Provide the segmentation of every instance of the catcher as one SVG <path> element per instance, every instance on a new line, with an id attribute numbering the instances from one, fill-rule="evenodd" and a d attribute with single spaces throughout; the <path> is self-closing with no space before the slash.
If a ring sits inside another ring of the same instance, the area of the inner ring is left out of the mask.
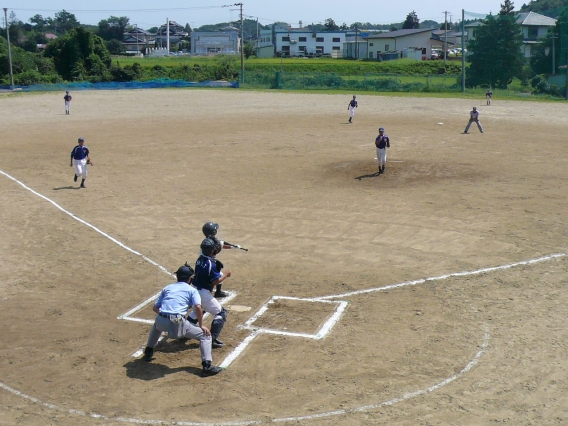
<path id="1" fill-rule="evenodd" d="M 85 182 L 87 175 L 87 164 L 94 165 L 93 161 L 90 159 L 89 155 L 90 151 L 84 144 L 84 138 L 80 137 L 78 140 L 78 145 L 74 147 L 71 153 L 71 161 L 70 165 L 71 167 L 75 166 L 74 182 L 77 182 L 78 177 L 82 175 L 82 179 L 80 187 L 86 189 Z"/>
<path id="2" fill-rule="evenodd" d="M 472 123 L 475 122 L 480 132 L 483 133 L 483 129 L 479 120 L 479 112 L 475 106 L 474 106 L 472 111 L 470 111 L 470 118 L 468 123 L 464 131 L 464 134 L 468 134 L 469 129 Z"/>

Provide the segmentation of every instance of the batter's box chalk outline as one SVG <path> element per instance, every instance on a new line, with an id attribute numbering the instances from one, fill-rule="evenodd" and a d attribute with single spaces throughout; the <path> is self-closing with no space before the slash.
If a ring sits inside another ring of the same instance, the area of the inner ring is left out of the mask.
<path id="1" fill-rule="evenodd" d="M 226 369 L 246 348 L 259 334 L 269 334 L 305 338 L 319 340 L 327 336 L 343 314 L 348 304 L 348 301 L 335 301 L 323 300 L 315 298 L 302 298 L 283 296 L 272 296 L 270 300 L 266 303 L 248 320 L 242 325 L 237 328 L 242 329 L 250 330 L 253 332 L 243 340 L 225 359 L 219 366 Z M 335 305 L 334 312 L 315 334 L 302 333 L 298 333 L 281 330 L 259 327 L 255 326 L 254 323 L 269 310 L 270 305 L 279 300 L 291 300 L 312 303 L 325 303 Z"/>
<path id="2" fill-rule="evenodd" d="M 153 325 L 155 320 L 136 317 L 132 316 L 133 315 L 141 310 L 158 299 L 158 298 L 162 291 L 160 291 L 133 308 L 123 314 L 118 316 L 117 319 Z M 226 290 L 227 296 L 220 301 L 221 305 L 228 303 L 236 297 L 238 293 L 228 290 Z M 141 356 L 144 350 L 145 344 L 136 350 L 131 356 L 135 358 Z M 167 338 L 167 333 L 161 333 L 163 334 L 159 337 L 158 344 L 165 338 Z M 211 315 L 208 313 L 204 313 L 204 319 Z"/>

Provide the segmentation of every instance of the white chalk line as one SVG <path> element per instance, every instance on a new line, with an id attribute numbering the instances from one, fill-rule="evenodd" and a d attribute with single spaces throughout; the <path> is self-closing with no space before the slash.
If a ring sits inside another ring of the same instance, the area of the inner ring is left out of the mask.
<path id="1" fill-rule="evenodd" d="M 483 347 L 469 364 L 457 374 L 427 389 L 415 391 L 389 401 L 378 404 L 365 406 L 347 410 L 340 410 L 308 416 L 302 416 L 272 419 L 272 422 L 297 421 L 319 418 L 378 408 L 382 406 L 391 405 L 425 393 L 434 391 L 458 378 L 476 365 L 488 343 L 489 335 L 486 331 Z M 424 282 L 445 279 L 455 276 L 461 276 L 472 275 L 502 269 L 507 269 L 515 266 L 526 265 L 565 256 L 565 253 L 559 253 L 527 261 L 473 271 L 468 271 L 423 279 L 377 288 L 345 293 L 340 295 L 323 296 L 304 300 L 319 301 L 353 295 L 385 290 L 424 283 Z M 138 424 L 173 424 L 169 421 L 157 420 L 144 420 L 118 417 L 114 418 L 95 413 L 88 414 L 79 410 L 62 408 L 27 395 L 0 382 L 0 387 L 16 395 L 49 408 L 77 415 L 89 416 L 94 418 Z M 55 202 L 33 190 L 11 176 L 0 170 L 0 173 L 17 183 L 29 191 L 52 204 L 63 212 L 109 239 L 128 251 L 141 257 L 150 263 L 156 266 L 169 275 L 173 275 L 165 268 L 154 261 L 130 248 L 92 225 L 64 209 Z M 257 424 L 261 421 L 244 421 L 240 422 L 207 423 L 199 422 L 173 422 L 177 425 L 193 425 L 197 426 L 218 425 L 224 425 L 231 426 Z M 264 331 L 257 330 L 252 332 L 232 353 L 236 355 L 231 359 L 231 354 L 224 360 L 230 364 L 258 334 Z M 140 309 L 158 296 L 156 295 L 136 307 Z M 132 321 L 146 320 L 131 318 Z M 126 314 L 136 312 L 135 308 Z M 121 320 L 125 317 L 129 315 L 123 314 Z M 258 313 L 264 312 L 267 308 L 268 302 L 266 308 Z M 242 346 L 241 351 L 236 352 Z"/>
<path id="2" fill-rule="evenodd" d="M 306 416 L 301 416 L 269 419 L 268 422 L 276 423 L 287 422 L 296 422 L 334 416 L 367 411 L 395 404 L 415 397 L 421 395 L 433 392 L 454 381 L 462 376 L 474 367 L 478 362 L 488 345 L 490 336 L 486 330 L 481 348 L 470 362 L 458 373 L 425 389 L 418 390 L 407 393 L 400 397 L 376 404 L 367 405 L 348 409 L 337 410 Z M 132 418 L 116 417 L 109 417 L 96 413 L 88 413 L 78 410 L 62 408 L 56 405 L 43 402 L 38 399 L 25 394 L 0 382 L 0 387 L 11 393 L 35 403 L 39 404 L 48 408 L 77 415 L 84 416 L 111 421 L 115 421 L 136 424 L 148 424 L 165 425 L 170 424 L 188 426 L 241 426 L 264 423 L 261 421 L 253 420 L 249 421 L 227 422 L 217 422 L 213 423 L 207 422 L 168 421 L 160 420 L 144 420 Z M 253 333 L 247 339 L 253 340 L 257 334 Z"/>
<path id="3" fill-rule="evenodd" d="M 328 334 L 344 312 L 348 304 L 346 301 L 334 301 L 320 300 L 312 298 L 303 298 L 284 296 L 274 296 L 266 303 L 252 316 L 246 321 L 244 325 L 237 327 L 240 329 L 245 329 L 252 330 L 252 333 L 231 352 L 220 365 L 223 368 L 228 367 L 246 348 L 259 334 L 268 334 L 295 337 L 299 337 L 317 340 L 322 339 Z M 270 329 L 253 326 L 254 322 L 264 314 L 275 301 L 281 299 L 301 301 L 312 303 L 331 303 L 337 305 L 334 312 L 330 317 L 315 334 L 301 333 Z"/>
<path id="4" fill-rule="evenodd" d="M 466 271 L 448 274 L 435 277 L 424 278 L 386 286 L 354 291 L 341 294 L 318 297 L 312 298 L 315 300 L 326 300 L 338 298 L 343 298 L 355 295 L 363 294 L 393 289 L 420 284 L 430 281 L 444 280 L 453 277 L 460 277 L 474 275 L 517 267 L 517 266 L 528 265 L 566 256 L 566 253 L 557 253 L 529 260 L 517 262 L 499 266 L 486 268 L 470 271 Z"/>
<path id="5" fill-rule="evenodd" d="M 27 190 L 48 202 L 64 213 L 81 223 L 95 231 L 124 249 L 140 257 L 149 263 L 157 267 L 164 272 L 171 276 L 174 275 L 167 270 L 167 269 L 151 259 L 129 247 L 104 232 L 98 228 L 65 209 L 54 201 L 30 188 L 26 185 L 10 175 L 0 170 L 0 174 L 4 175 Z"/>

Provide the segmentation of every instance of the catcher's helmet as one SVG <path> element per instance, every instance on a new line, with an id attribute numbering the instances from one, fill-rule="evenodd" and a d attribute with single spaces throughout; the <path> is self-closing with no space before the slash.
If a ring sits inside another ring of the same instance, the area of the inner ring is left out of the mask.
<path id="1" fill-rule="evenodd" d="M 216 235 L 219 227 L 220 226 L 216 223 L 211 222 L 207 222 L 203 225 L 202 230 L 203 234 L 207 237 Z"/>
<path id="2" fill-rule="evenodd" d="M 211 238 L 207 238 L 202 241 L 200 247 L 202 251 L 204 255 L 209 255 L 216 251 L 217 246 L 216 242 Z"/>
<path id="3" fill-rule="evenodd" d="M 192 277 L 194 275 L 194 271 L 192 267 L 187 264 L 187 262 L 176 271 L 176 275 L 179 282 L 187 282 L 191 276 Z"/>

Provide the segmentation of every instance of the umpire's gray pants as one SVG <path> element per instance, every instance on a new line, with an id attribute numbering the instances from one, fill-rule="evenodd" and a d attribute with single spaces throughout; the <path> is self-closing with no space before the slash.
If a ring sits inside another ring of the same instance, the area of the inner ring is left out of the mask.
<path id="1" fill-rule="evenodd" d="M 207 336 L 201 328 L 191 323 L 181 315 L 172 315 L 168 317 L 163 317 L 158 315 L 151 330 L 148 338 L 147 347 L 154 348 L 157 344 L 160 336 L 162 332 L 167 332 L 169 338 L 175 339 L 184 338 L 190 338 L 200 341 L 200 347 L 201 357 L 203 361 L 212 361 L 212 341 L 211 336 Z"/>
<path id="2" fill-rule="evenodd" d="M 483 133 L 483 129 L 479 120 L 476 120 L 470 119 L 465 129 L 464 133 L 466 133 L 468 132 L 471 125 L 474 121 L 476 123 L 479 130 L 479 131 Z"/>

